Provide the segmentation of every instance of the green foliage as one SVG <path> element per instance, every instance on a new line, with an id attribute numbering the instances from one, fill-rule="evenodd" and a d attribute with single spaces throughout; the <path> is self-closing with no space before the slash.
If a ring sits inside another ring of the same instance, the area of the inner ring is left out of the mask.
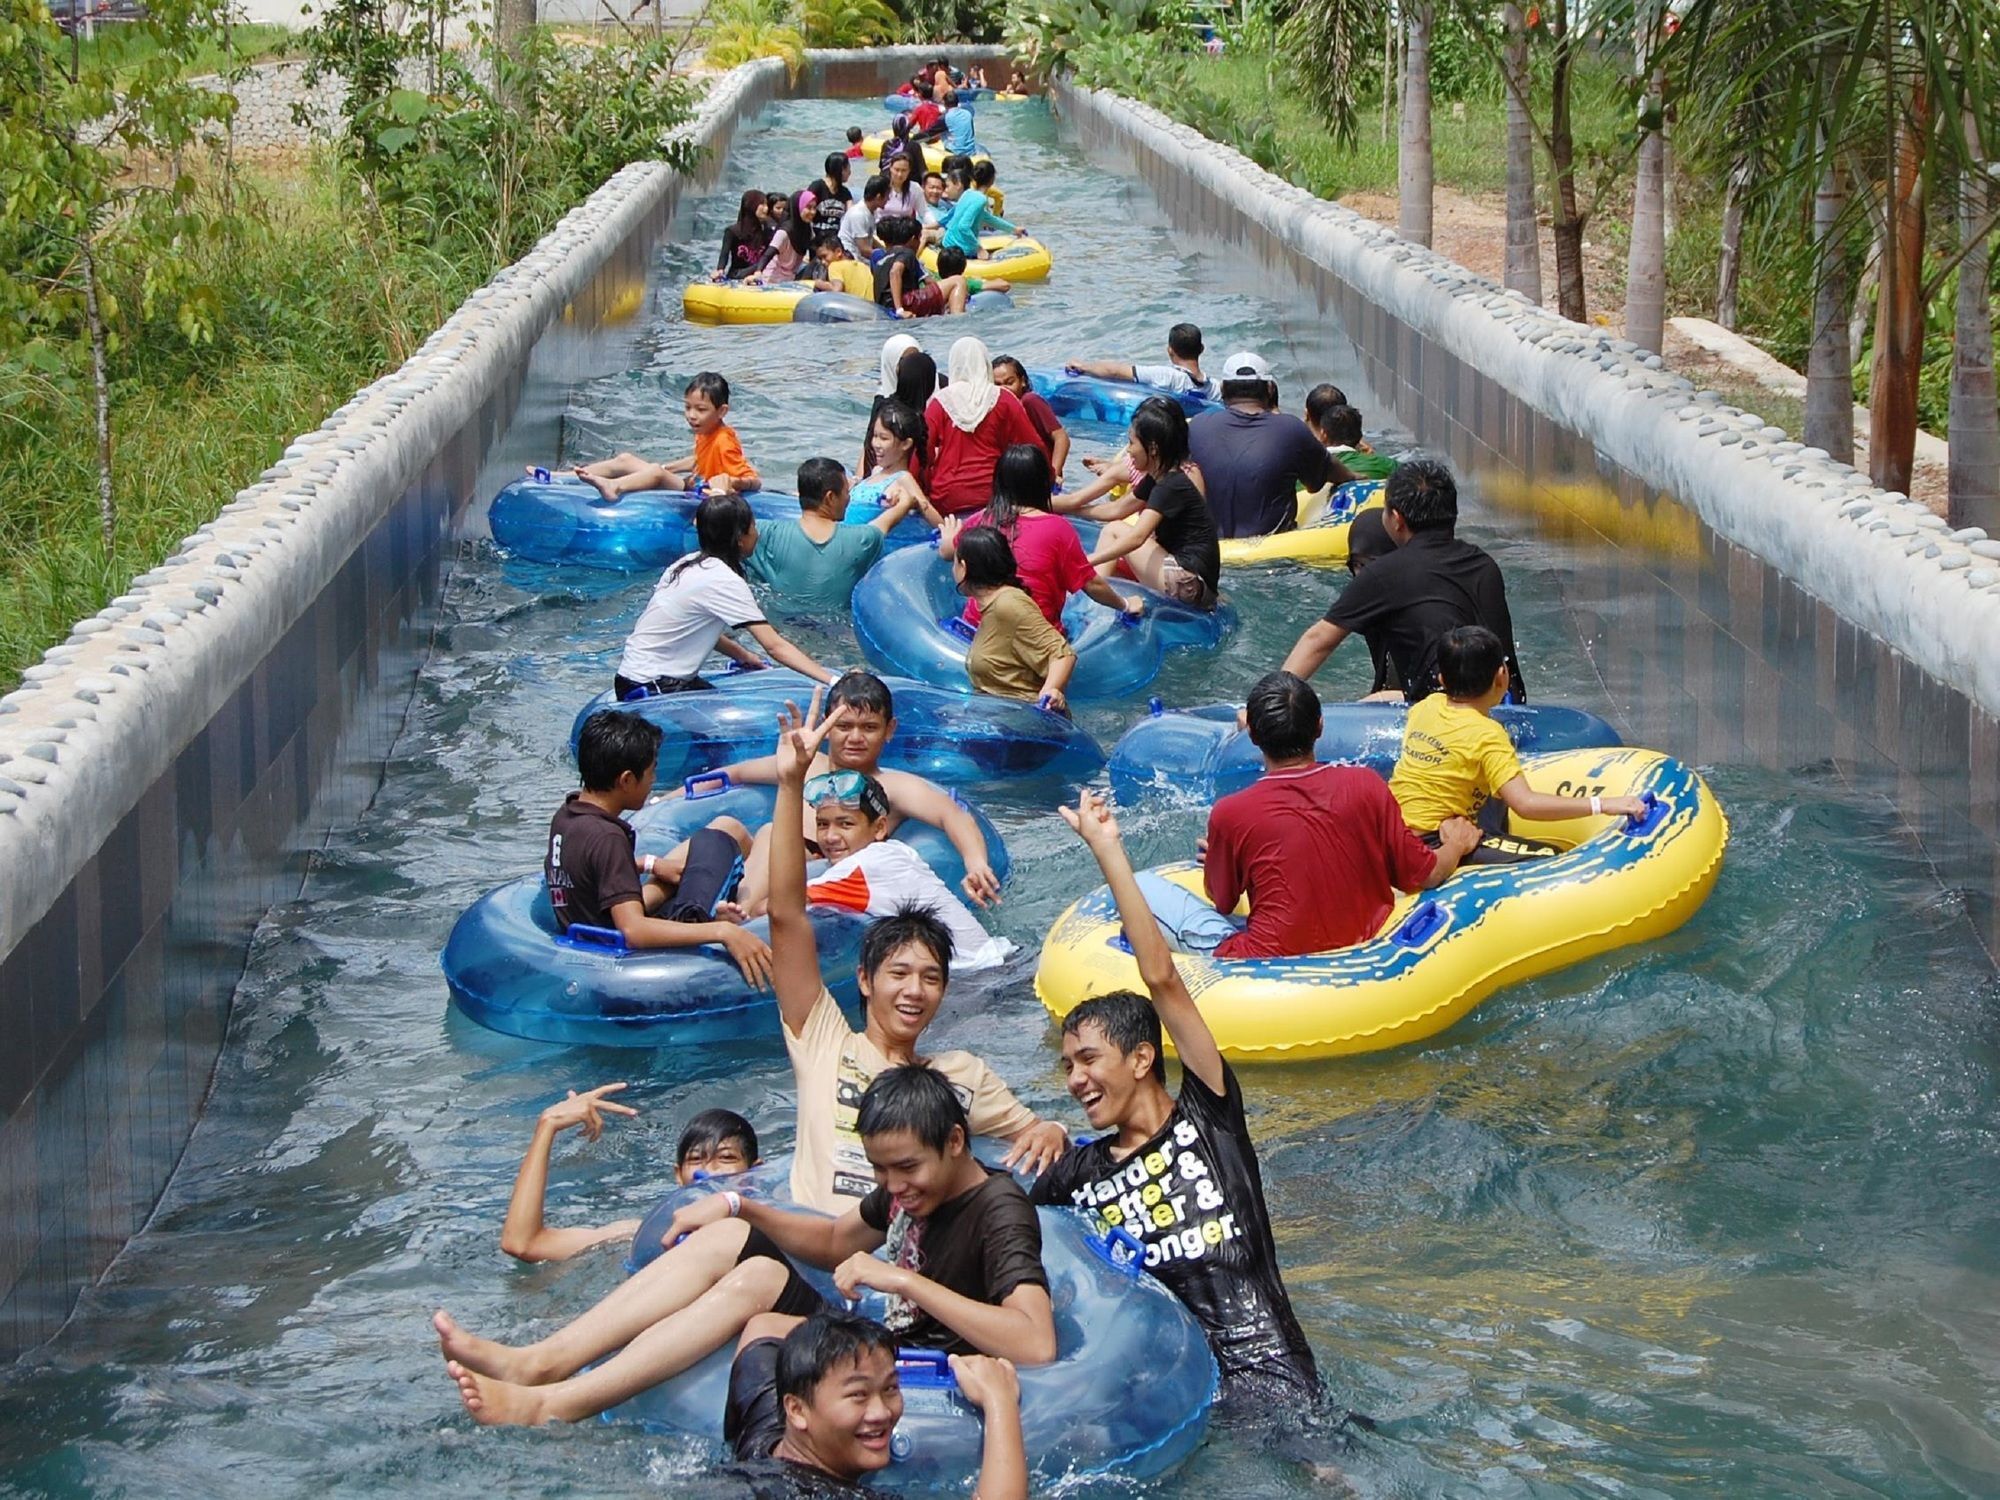
<path id="1" fill-rule="evenodd" d="M 1093 71 L 1084 81 L 1144 98 L 1161 92 L 1162 80 L 1142 70 L 1144 66 L 1173 68 L 1186 51 L 1179 39 L 1191 35 L 1186 25 L 1192 17 L 1185 0 L 1024 0 L 1006 13 L 1005 40 L 1011 52 L 1033 72 L 1051 76 L 1068 68 Z M 1133 68 L 1122 75 L 1110 70 L 1123 63 Z"/>
<path id="2" fill-rule="evenodd" d="M 868 46 L 889 41 L 896 37 L 902 24 L 896 13 L 881 0 L 803 0 L 800 13 L 801 29 L 808 46 L 823 48 L 846 48 Z"/>
<path id="3" fill-rule="evenodd" d="M 803 65 L 807 41 L 799 29 L 790 23 L 787 8 L 776 0 L 723 0 L 710 8 L 710 27 L 703 46 L 707 60 L 718 68 L 729 68 L 763 57 L 780 57 L 794 76 Z"/>

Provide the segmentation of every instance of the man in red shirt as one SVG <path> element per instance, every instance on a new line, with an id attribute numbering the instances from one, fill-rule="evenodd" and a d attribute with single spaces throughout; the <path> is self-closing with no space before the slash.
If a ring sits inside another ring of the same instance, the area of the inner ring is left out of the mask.
<path id="1" fill-rule="evenodd" d="M 1206 948 L 1228 928 L 1213 953 L 1223 959 L 1297 956 L 1347 947 L 1374 937 L 1389 916 L 1397 889 L 1411 893 L 1440 885 L 1479 841 L 1478 828 L 1467 818 L 1448 819 L 1435 852 L 1410 833 L 1383 779 L 1366 768 L 1317 764 L 1313 750 L 1322 726 L 1321 704 L 1310 685 L 1293 674 L 1277 670 L 1260 679 L 1248 696 L 1248 733 L 1265 758 L 1265 774 L 1250 787 L 1221 799 L 1211 810 L 1207 836 L 1201 843 L 1205 890 L 1215 909 L 1190 922 L 1187 910 L 1155 912 L 1186 948 Z M 1246 924 L 1228 915 L 1247 893 L 1251 910 Z"/>

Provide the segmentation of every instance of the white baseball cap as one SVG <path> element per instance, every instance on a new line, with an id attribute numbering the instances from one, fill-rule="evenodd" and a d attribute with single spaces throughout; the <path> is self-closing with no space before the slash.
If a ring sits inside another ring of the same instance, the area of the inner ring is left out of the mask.
<path id="1" fill-rule="evenodd" d="M 1269 382 L 1275 379 L 1270 364 L 1258 354 L 1248 351 L 1240 351 L 1227 357 L 1222 364 L 1220 375 L 1223 380 L 1257 380 Z"/>

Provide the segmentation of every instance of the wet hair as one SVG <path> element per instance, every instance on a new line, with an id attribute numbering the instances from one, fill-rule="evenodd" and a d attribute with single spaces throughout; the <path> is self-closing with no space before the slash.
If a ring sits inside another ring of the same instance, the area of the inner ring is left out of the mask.
<path id="1" fill-rule="evenodd" d="M 847 478 L 845 469 L 838 461 L 827 457 L 813 457 L 801 463 L 797 472 L 797 492 L 802 510 L 817 509 L 826 498 L 839 493 L 846 483 Z"/>
<path id="2" fill-rule="evenodd" d="M 1386 480 L 1384 495 L 1385 508 L 1400 514 L 1412 532 L 1434 530 L 1453 531 L 1457 517 L 1457 495 L 1454 477 L 1446 464 L 1434 458 L 1417 458 L 1401 461 Z"/>
<path id="3" fill-rule="evenodd" d="M 909 244 L 917 238 L 920 228 L 917 219 L 905 216 L 890 216 L 878 220 L 876 226 L 876 237 L 886 245 L 901 246 Z"/>
<path id="4" fill-rule="evenodd" d="M 924 1146 L 941 1154 L 948 1149 L 955 1128 L 969 1145 L 971 1132 L 964 1104 L 945 1075 L 927 1064 L 913 1064 L 888 1068 L 876 1075 L 863 1092 L 856 1118 L 856 1130 L 864 1139 L 896 1131 L 908 1131 Z"/>
<path id="5" fill-rule="evenodd" d="M 858 125 L 850 125 L 846 131 L 846 138 L 850 144 L 860 144 L 864 139 L 865 133 L 862 127 Z"/>
<path id="6" fill-rule="evenodd" d="M 705 557 L 716 558 L 741 577 L 743 573 L 741 541 L 755 525 L 755 517 L 747 500 L 735 493 L 710 493 L 703 497 L 695 511 L 698 551 L 675 562 L 665 575 L 668 582 L 674 581 L 687 569 Z"/>
<path id="7" fill-rule="evenodd" d="M 930 907 L 910 901 L 900 906 L 895 912 L 872 923 L 864 934 L 859 961 L 861 971 L 872 977 L 894 954 L 911 945 L 921 946 L 938 962 L 948 982 L 953 943 L 949 931 Z"/>
<path id="8" fill-rule="evenodd" d="M 1165 1083 L 1165 1064 L 1162 1028 L 1157 1011 L 1146 997 L 1127 989 L 1087 998 L 1063 1019 L 1062 1035 L 1077 1035 L 1085 1025 L 1096 1025 L 1109 1043 L 1128 1056 L 1144 1043 L 1153 1047 L 1154 1059 L 1149 1077 Z"/>
<path id="9" fill-rule="evenodd" d="M 916 458 L 926 438 L 926 426 L 921 414 L 895 396 L 884 400 L 876 410 L 875 419 L 896 440 L 915 443 L 911 456 Z"/>
<path id="10" fill-rule="evenodd" d="M 610 791 L 627 770 L 640 779 L 655 765 L 663 734 L 661 727 L 635 713 L 606 709 L 588 717 L 578 737 L 577 757 L 582 787 L 590 792 Z"/>
<path id="11" fill-rule="evenodd" d="M 1004 365 L 1014 371 L 1024 384 L 1029 383 L 1026 367 L 1017 357 L 1002 354 L 991 359 L 991 368 L 997 374 Z"/>
<path id="12" fill-rule="evenodd" d="M 967 268 L 967 260 L 964 252 L 954 247 L 943 247 L 937 253 L 937 274 L 941 279 L 964 274 Z"/>
<path id="13" fill-rule="evenodd" d="M 964 589 L 968 592 L 977 589 L 1009 586 L 1022 587 L 1016 559 L 1012 547 L 1004 533 L 991 524 L 969 527 L 958 536 L 955 547 L 956 557 L 965 567 Z"/>
<path id="14" fill-rule="evenodd" d="M 936 361 L 929 353 L 919 349 L 905 353 L 897 365 L 895 400 L 917 415 L 921 426 L 924 412 L 939 385 Z"/>
<path id="15" fill-rule="evenodd" d="M 1476 698 L 1489 691 L 1505 662 L 1505 648 L 1499 637 L 1492 631 L 1478 624 L 1449 629 L 1438 639 L 1436 655 L 1438 673 L 1448 697 L 1463 700 Z"/>
<path id="16" fill-rule="evenodd" d="M 1188 424 L 1185 411 L 1177 400 L 1156 396 L 1145 399 L 1136 409 L 1130 425 L 1131 432 L 1144 450 L 1153 455 L 1164 471 L 1172 471 L 1187 460 L 1189 448 Z"/>
<path id="17" fill-rule="evenodd" d="M 1198 360 L 1204 351 L 1202 332 L 1198 326 L 1190 323 L 1179 323 L 1170 328 L 1167 338 L 1167 345 L 1171 353 L 1185 359 Z"/>
<path id="18" fill-rule="evenodd" d="M 995 466 L 993 495 L 988 508 L 988 521 L 991 526 L 1004 530 L 1015 525 L 1022 511 L 1048 512 L 1053 488 L 1053 478 L 1048 452 L 1039 444 L 1022 443 L 1008 446 Z"/>
<path id="19" fill-rule="evenodd" d="M 698 1151 L 708 1156 L 725 1143 L 734 1141 L 740 1144 L 747 1163 L 756 1163 L 761 1154 L 757 1136 L 749 1121 L 732 1110 L 715 1108 L 700 1112 L 687 1122 L 676 1144 L 675 1162 L 677 1167 Z"/>
<path id="20" fill-rule="evenodd" d="M 1322 723 L 1321 699 L 1307 682 L 1291 672 L 1280 670 L 1265 674 L 1253 686 L 1247 698 L 1246 715 L 1250 738 L 1260 751 L 1275 759 L 1294 759 L 1312 752 Z"/>
<path id="21" fill-rule="evenodd" d="M 886 197 L 889 190 L 889 181 L 886 173 L 878 172 L 868 178 L 864 184 L 862 193 L 863 199 Z"/>
<path id="22" fill-rule="evenodd" d="M 844 183 L 850 171 L 849 159 L 844 152 L 830 152 L 823 163 L 825 178 L 836 183 Z"/>
<path id="23" fill-rule="evenodd" d="M 994 163 L 990 160 L 971 164 L 971 173 L 974 184 L 982 189 L 989 187 L 995 182 L 997 174 Z"/>
<path id="24" fill-rule="evenodd" d="M 861 669 L 852 669 L 842 674 L 830 687 L 825 702 L 826 712 L 830 714 L 842 708 L 877 714 L 887 722 L 894 719 L 893 695 L 889 687 L 879 676 Z"/>
<path id="25" fill-rule="evenodd" d="M 701 394 L 714 406 L 720 409 L 730 405 L 731 395 L 729 383 L 722 374 L 712 371 L 704 371 L 696 374 L 684 388 L 684 396 Z"/>
<path id="26" fill-rule="evenodd" d="M 793 1328 L 778 1347 L 775 1386 L 780 1402 L 791 1396 L 809 1404 L 820 1384 L 839 1367 L 859 1364 L 869 1353 L 882 1352 L 893 1362 L 896 1355 L 895 1335 L 880 1323 L 844 1310 L 821 1310 Z"/>
<path id="27" fill-rule="evenodd" d="M 1347 566 L 1350 574 L 1358 573 L 1365 566 L 1394 551 L 1395 545 L 1385 527 L 1382 509 L 1372 507 L 1357 514 L 1349 529 Z"/>

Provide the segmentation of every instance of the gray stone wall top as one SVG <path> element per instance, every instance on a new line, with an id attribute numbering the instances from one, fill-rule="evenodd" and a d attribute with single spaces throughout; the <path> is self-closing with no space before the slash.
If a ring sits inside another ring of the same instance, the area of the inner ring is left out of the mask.
<path id="1" fill-rule="evenodd" d="M 1975 527 L 1954 532 L 1922 503 L 1877 489 L 1866 477 L 1662 367 L 1660 359 L 1623 339 L 1568 321 L 1338 205 L 1319 198 L 1148 106 L 1115 94 L 1059 85 L 1058 104 L 1171 163 L 1296 251 L 1347 280 L 1363 294 L 1562 426 L 1589 438 L 1607 460 L 1678 499 L 1720 535 L 1764 558 L 1840 614 L 1995 715 L 2000 715 L 2000 544 Z"/>

